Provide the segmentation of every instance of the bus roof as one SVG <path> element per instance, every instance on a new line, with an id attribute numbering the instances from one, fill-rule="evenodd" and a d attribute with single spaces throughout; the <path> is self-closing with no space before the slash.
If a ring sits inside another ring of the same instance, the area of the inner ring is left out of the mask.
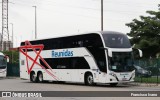
<path id="1" fill-rule="evenodd" d="M 124 34 L 124 33 L 113 31 L 100 31 L 101 34 Z"/>
<path id="2" fill-rule="evenodd" d="M 113 31 L 95 31 L 93 32 L 89 32 L 77 34 L 73 34 L 69 35 L 56 37 L 46 38 L 39 39 L 29 40 L 30 41 L 44 40 L 49 39 L 51 39 L 54 38 L 52 39 L 56 38 L 60 38 L 64 37 L 75 36 L 82 35 L 89 34 L 93 33 L 101 35 L 102 34 L 124 34 L 119 32 Z M 23 40 L 23 42 L 24 42 L 24 41 Z"/>

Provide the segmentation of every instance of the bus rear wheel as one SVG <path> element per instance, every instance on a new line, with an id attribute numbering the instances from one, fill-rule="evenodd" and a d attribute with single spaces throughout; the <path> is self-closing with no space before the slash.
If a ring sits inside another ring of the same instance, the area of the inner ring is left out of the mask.
<path id="1" fill-rule="evenodd" d="M 85 83 L 86 85 L 90 85 L 90 86 L 94 85 L 93 75 L 91 74 L 87 74 L 85 78 Z"/>
<path id="2" fill-rule="evenodd" d="M 43 81 L 43 76 L 42 72 L 39 72 L 37 76 L 37 81 L 40 83 L 44 82 Z"/>
<path id="3" fill-rule="evenodd" d="M 33 82 L 37 82 L 37 78 L 36 77 L 35 72 L 31 72 L 30 77 L 30 81 Z"/>

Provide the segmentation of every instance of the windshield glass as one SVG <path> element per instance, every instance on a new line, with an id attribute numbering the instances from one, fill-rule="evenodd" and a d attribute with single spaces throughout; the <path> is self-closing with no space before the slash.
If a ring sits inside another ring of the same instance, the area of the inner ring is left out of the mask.
<path id="1" fill-rule="evenodd" d="M 107 33 L 109 34 L 102 34 L 103 36 L 106 47 L 115 48 L 130 48 L 131 46 L 130 42 L 127 36 L 123 34 L 111 34 Z"/>
<path id="2" fill-rule="evenodd" d="M 5 56 L 0 56 L 0 69 L 2 69 L 6 68 L 7 63 L 5 58 L 3 57 Z"/>
<path id="3" fill-rule="evenodd" d="M 132 54 L 131 52 L 113 52 L 112 57 L 109 57 L 109 69 L 116 72 L 124 72 L 133 71 L 134 69 L 133 63 Z"/>

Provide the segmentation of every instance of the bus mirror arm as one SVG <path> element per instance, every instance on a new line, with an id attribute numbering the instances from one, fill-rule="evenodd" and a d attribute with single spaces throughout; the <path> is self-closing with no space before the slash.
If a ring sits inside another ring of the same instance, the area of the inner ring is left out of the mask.
<path id="1" fill-rule="evenodd" d="M 138 50 L 139 56 L 139 57 L 143 57 L 143 53 L 142 50 L 134 48 L 131 48 L 134 50 L 132 51 L 137 50 Z"/>
<path id="2" fill-rule="evenodd" d="M 100 47 L 100 49 L 107 49 L 108 53 L 108 56 L 111 57 L 112 57 L 112 52 L 109 48 L 105 47 Z"/>

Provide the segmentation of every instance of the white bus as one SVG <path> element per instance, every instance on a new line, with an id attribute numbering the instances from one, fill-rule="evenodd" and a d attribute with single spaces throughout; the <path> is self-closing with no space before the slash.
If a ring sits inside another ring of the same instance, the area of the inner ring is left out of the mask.
<path id="1" fill-rule="evenodd" d="M 0 52 L 0 78 L 5 77 L 6 77 L 7 71 L 7 59 L 4 54 Z"/>
<path id="2" fill-rule="evenodd" d="M 108 83 L 111 85 L 116 85 L 119 83 L 131 82 L 134 81 L 135 71 L 133 65 L 133 54 L 131 45 L 127 35 L 118 32 L 106 31 L 99 32 L 95 32 L 83 34 L 69 36 L 53 38 L 37 40 L 22 42 L 20 49 L 20 77 L 24 79 L 29 79 L 33 82 L 41 82 L 45 80 L 73 82 L 82 82 L 88 85 L 92 85 L 96 83 Z"/>

